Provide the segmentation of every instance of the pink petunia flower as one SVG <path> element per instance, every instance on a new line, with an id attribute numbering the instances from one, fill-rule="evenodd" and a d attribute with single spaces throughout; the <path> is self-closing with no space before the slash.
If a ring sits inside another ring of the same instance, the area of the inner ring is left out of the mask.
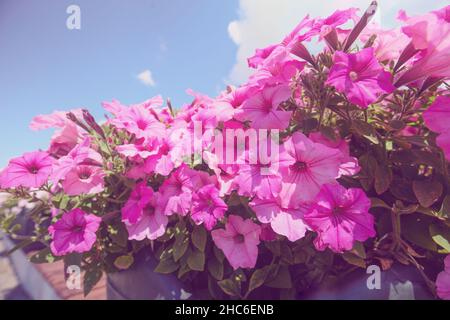
<path id="1" fill-rule="evenodd" d="M 152 188 L 147 186 L 145 182 L 140 182 L 135 188 L 131 194 L 129 199 L 122 209 L 122 220 L 126 225 L 129 235 L 129 240 L 136 240 L 140 241 L 146 238 L 152 240 L 156 239 L 164 234 L 169 220 L 162 210 L 161 199 L 159 193 L 155 193 Z"/>
<path id="2" fill-rule="evenodd" d="M 183 164 L 173 172 L 168 179 L 164 181 L 159 190 L 161 196 L 165 203 L 164 213 L 167 215 L 171 215 L 175 213 L 184 216 L 190 211 L 191 207 L 193 191 L 195 190 L 195 186 L 199 186 L 200 183 L 198 173 L 190 168 L 185 164 Z"/>
<path id="3" fill-rule="evenodd" d="M 271 52 L 270 56 L 266 58 L 264 62 L 253 75 L 250 76 L 247 86 L 254 87 L 263 88 L 264 86 L 289 85 L 291 80 L 298 72 L 304 70 L 305 62 L 293 59 L 289 51 L 283 46 L 279 45 Z"/>
<path id="4" fill-rule="evenodd" d="M 75 146 L 83 140 L 87 133 L 73 122 L 67 118 L 67 113 L 72 112 L 77 117 L 82 118 L 82 109 L 73 109 L 69 111 L 56 111 L 51 114 L 45 115 L 39 115 L 33 118 L 32 122 L 30 124 L 30 128 L 33 130 L 42 130 L 52 128 L 57 128 L 57 129 L 51 139 L 50 146 L 48 152 L 55 157 L 59 157 L 67 155 Z"/>
<path id="5" fill-rule="evenodd" d="M 440 273 L 438 275 L 436 281 L 436 288 L 437 294 L 441 299 L 446 300 L 450 300 L 450 255 L 446 255 L 448 256 L 444 259 L 445 266 L 444 270 Z"/>
<path id="6" fill-rule="evenodd" d="M 440 10 L 416 17 L 408 18 L 405 26 L 401 29 L 411 40 L 412 45 L 414 49 L 419 51 L 418 59 L 415 60 L 412 65 L 400 78 L 395 85 L 399 86 L 430 77 L 442 77 L 446 78 L 450 77 L 450 65 L 448 62 L 450 59 L 450 19 L 447 15 L 448 6 Z"/>
<path id="7" fill-rule="evenodd" d="M 288 54 L 292 48 L 298 43 L 305 41 L 309 41 L 312 37 L 318 34 L 317 28 L 312 28 L 316 20 L 310 18 L 307 14 L 300 22 L 282 41 L 281 43 L 275 45 L 271 45 L 265 48 L 261 49 L 256 49 L 254 56 L 248 58 L 248 65 L 253 68 L 263 68 L 266 66 L 270 65 L 270 59 L 272 62 L 273 55 L 275 55 L 280 51 L 286 51 Z"/>
<path id="8" fill-rule="evenodd" d="M 246 196 L 256 196 L 261 199 L 268 199 L 278 195 L 282 188 L 282 178 L 280 171 L 284 170 L 291 164 L 291 160 L 287 154 L 283 147 L 272 141 L 264 136 L 259 136 L 258 143 L 256 147 L 248 146 L 248 151 L 244 153 L 245 163 L 239 165 L 239 169 L 233 182 L 237 189 L 239 195 Z M 271 157 L 267 157 L 267 152 L 261 150 L 270 151 Z M 276 157 L 274 153 L 278 153 Z"/>
<path id="9" fill-rule="evenodd" d="M 319 191 L 323 184 L 334 182 L 339 175 L 340 166 L 342 162 L 343 155 L 341 151 L 337 149 L 328 147 L 320 143 L 315 143 L 300 132 L 295 132 L 284 144 L 287 159 L 282 161 L 289 163 L 289 167 L 281 171 L 283 179 L 280 197 L 284 208 L 296 208 L 302 203 L 312 201 Z"/>
<path id="10" fill-rule="evenodd" d="M 110 120 L 111 124 L 120 129 L 124 129 L 130 133 L 135 135 L 137 139 L 143 139 L 147 140 L 165 136 L 165 125 L 156 118 L 156 113 L 143 105 L 134 105 L 125 109 L 124 109 L 116 115 L 116 118 Z"/>
<path id="11" fill-rule="evenodd" d="M 448 131 L 450 128 L 449 120 L 450 121 L 450 96 L 439 96 L 427 110 L 423 114 L 423 116 L 426 126 L 431 130 L 438 133 L 442 133 Z"/>
<path id="12" fill-rule="evenodd" d="M 68 172 L 63 181 L 62 182 L 62 186 L 64 190 L 68 195 L 73 196 L 84 194 L 94 194 L 102 192 L 104 189 L 104 180 L 105 174 L 102 168 L 95 166 L 79 165 Z"/>
<path id="13" fill-rule="evenodd" d="M 339 33 L 346 33 L 345 30 L 339 29 L 338 26 L 344 25 L 348 20 L 352 19 L 353 21 L 357 21 L 358 17 L 356 13 L 360 9 L 354 8 L 343 10 L 337 10 L 328 17 L 323 19 L 319 19 L 313 24 L 313 29 L 317 29 L 321 38 L 325 37 L 328 34 L 333 30 L 335 30 Z"/>
<path id="14" fill-rule="evenodd" d="M 257 217 L 260 222 L 269 224 L 275 233 L 285 236 L 291 241 L 293 242 L 304 237 L 307 230 L 310 230 L 303 219 L 303 215 L 306 210 L 306 206 L 301 206 L 297 209 L 282 208 L 280 197 L 272 197 L 274 198 L 262 200 L 255 197 L 249 204 L 254 211 Z"/>
<path id="15" fill-rule="evenodd" d="M 101 166 L 103 161 L 101 155 L 90 147 L 91 141 L 89 137 L 87 137 L 70 151 L 67 155 L 62 157 L 58 159 L 54 165 L 53 171 L 51 179 L 56 185 L 60 180 L 63 180 L 69 172 L 75 169 L 80 165 L 90 165 Z"/>
<path id="16" fill-rule="evenodd" d="M 376 233 L 374 227 L 374 218 L 369 212 L 371 204 L 370 200 L 361 189 L 354 188 L 346 189 L 338 184 L 327 184 L 322 187 L 320 192 L 315 199 L 309 208 L 304 214 L 303 219 L 313 231 L 317 232 L 317 237 L 314 242 L 315 246 L 318 250 L 324 250 L 328 247 L 335 252 L 341 252 L 352 249 L 355 241 L 365 241 L 370 237 L 374 237 Z"/>
<path id="17" fill-rule="evenodd" d="M 444 96 L 439 96 L 434 102 L 423 114 L 423 116 L 426 126 L 431 130 L 435 132 L 439 133 L 436 142 L 439 147 L 443 149 L 446 159 L 450 161 L 450 127 L 449 123 L 450 119 L 450 97 Z"/>
<path id="18" fill-rule="evenodd" d="M 129 177 L 139 176 L 139 173 L 151 174 L 155 173 L 167 176 L 175 168 L 175 163 L 178 159 L 178 151 L 175 147 L 171 139 L 167 138 L 163 138 L 161 139 L 154 139 L 146 141 L 141 141 L 142 143 L 120 145 L 116 147 L 117 151 L 124 156 L 132 160 L 138 164 L 131 168 L 131 172 L 129 172 Z M 138 173 L 136 176 L 135 172 Z"/>
<path id="19" fill-rule="evenodd" d="M 122 221 L 132 224 L 136 223 L 142 214 L 142 210 L 147 206 L 151 199 L 154 195 L 154 192 L 152 188 L 148 186 L 145 182 L 139 182 L 135 187 L 131 193 L 129 199 L 125 204 L 122 209 Z"/>
<path id="20" fill-rule="evenodd" d="M 64 213 L 60 219 L 49 227 L 49 232 L 53 240 L 50 246 L 52 253 L 57 256 L 60 256 L 75 252 L 82 253 L 90 250 L 97 239 L 96 232 L 98 230 L 101 220 L 102 219 L 92 214 L 88 214 L 80 209 L 75 209 L 69 212 Z"/>
<path id="21" fill-rule="evenodd" d="M 343 155 L 342 162 L 339 168 L 339 176 L 352 176 L 356 174 L 360 171 L 360 167 L 357 158 L 350 156 L 350 150 L 348 142 L 344 139 L 337 137 L 334 141 L 329 139 L 319 132 L 310 133 L 309 137 L 312 141 L 317 143 L 321 143 L 328 147 L 335 148 L 341 151 Z"/>
<path id="22" fill-rule="evenodd" d="M 193 194 L 192 201 L 191 217 L 197 225 L 203 224 L 207 230 L 211 230 L 216 225 L 217 221 L 221 219 L 224 215 L 228 208 L 226 203 L 221 199 L 219 194 L 219 190 L 214 184 L 210 184 L 201 188 Z"/>
<path id="23" fill-rule="evenodd" d="M 255 267 L 258 255 L 258 246 L 260 242 L 261 227 L 248 219 L 244 221 L 240 216 L 230 215 L 224 229 L 216 229 L 211 232 L 212 238 L 216 246 L 224 252 L 225 256 L 232 267 L 235 270 L 239 268 L 253 268 Z"/>
<path id="24" fill-rule="evenodd" d="M 46 152 L 36 151 L 23 154 L 21 157 L 15 158 L 11 160 L 6 168 L 0 173 L 0 186 L 3 188 L 12 188 L 20 186 L 32 188 L 36 188 L 40 187 L 47 182 L 49 177 L 52 172 L 52 166 L 55 160 Z"/>
<path id="25" fill-rule="evenodd" d="M 175 148 L 175 144 L 169 139 L 165 138 L 160 141 L 157 149 L 157 153 L 151 155 L 146 158 L 144 168 L 145 172 L 149 174 L 154 173 L 160 174 L 167 177 L 176 166 L 175 162 L 178 160 L 177 150 Z"/>
<path id="26" fill-rule="evenodd" d="M 252 121 L 252 128 L 257 129 L 279 129 L 283 130 L 288 127 L 292 111 L 284 111 L 279 109 L 279 105 L 290 98 L 291 92 L 289 87 L 284 85 L 280 86 L 270 87 L 266 87 L 244 102 L 234 118 L 243 121 Z"/>
<path id="27" fill-rule="evenodd" d="M 373 48 L 366 48 L 356 53 L 348 54 L 338 51 L 335 52 L 333 62 L 326 84 L 333 86 L 341 93 L 345 93 L 349 101 L 363 108 L 374 102 L 379 98 L 381 94 L 388 94 L 394 91 L 395 89 L 391 81 L 391 74 L 383 69 L 375 57 Z"/>
<path id="28" fill-rule="evenodd" d="M 402 32 L 400 28 L 384 30 L 380 26 L 373 23 L 368 25 L 361 33 L 360 40 L 364 43 L 368 41 L 373 35 L 376 35 L 373 45 L 375 55 L 379 61 L 390 61 L 398 59 L 401 53 L 408 44 L 409 38 Z"/>

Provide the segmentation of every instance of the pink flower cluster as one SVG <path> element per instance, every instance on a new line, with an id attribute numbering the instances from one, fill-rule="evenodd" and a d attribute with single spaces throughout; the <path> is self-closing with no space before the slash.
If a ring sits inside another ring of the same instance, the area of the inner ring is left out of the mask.
<path id="1" fill-rule="evenodd" d="M 99 196 L 108 191 L 116 177 L 133 182 L 121 209 L 121 219 L 128 231 L 129 240 L 155 240 L 165 234 L 170 220 L 174 215 L 187 218 L 209 231 L 215 245 L 221 249 L 234 269 L 256 267 L 260 242 L 284 237 L 293 242 L 303 238 L 308 231 L 315 234 L 314 246 L 319 250 L 329 249 L 339 253 L 352 249 L 356 241 L 363 241 L 375 236 L 374 217 L 369 213 L 370 201 L 362 189 L 343 187 L 338 179 L 358 174 L 360 168 L 357 159 L 351 155 L 348 140 L 335 132 L 335 140 L 317 131 L 303 132 L 297 128 L 298 114 L 296 107 L 301 108 L 303 90 L 298 79 L 311 73 L 311 68 L 316 62 L 305 47 L 314 37 L 325 43 L 324 52 L 329 54 L 331 66 L 325 73 L 324 86 L 358 108 L 365 109 L 403 85 L 413 84 L 419 87 L 429 78 L 446 78 L 450 76 L 450 22 L 447 7 L 439 11 L 406 20 L 404 28 L 386 31 L 373 26 L 362 33 L 360 39 L 368 40 L 373 33 L 377 35 L 374 45 L 352 53 L 335 43 L 344 43 L 353 30 L 342 27 L 359 19 L 355 9 L 339 11 L 324 19 L 305 18 L 279 43 L 257 51 L 247 62 L 255 70 L 247 82 L 236 88 L 231 86 L 214 99 L 188 90 L 193 97 L 192 103 L 184 105 L 176 112 L 158 96 L 141 103 L 127 106 L 118 101 L 104 102 L 103 107 L 110 115 L 101 127 L 84 109 L 37 116 L 30 126 L 34 129 L 57 128 L 48 150 L 29 153 L 12 160 L 0 176 L 0 187 L 5 188 L 44 188 L 55 194 L 61 192 L 72 197 Z M 51 249 L 55 255 L 90 251 L 96 240 L 96 232 L 102 223 L 101 218 L 78 209 L 59 214 L 49 230 L 52 240 Z M 449 98 L 440 97 L 423 116 L 428 127 L 439 134 L 438 143 L 450 159 Z M 224 133 L 229 129 L 250 136 L 257 130 L 264 133 L 255 144 L 245 140 L 240 144 L 213 134 L 214 130 Z M 229 200 L 238 197 L 249 212 L 229 212 Z M 275 146 L 277 156 L 267 160 L 257 151 Z M 396 61 L 403 69 L 395 78 L 388 66 Z M 285 133 L 277 142 L 267 136 L 270 130 Z M 224 161 L 224 153 L 233 153 L 233 161 Z M 198 137 L 198 128 L 205 131 Z M 392 47 L 393 43 L 405 48 Z"/>

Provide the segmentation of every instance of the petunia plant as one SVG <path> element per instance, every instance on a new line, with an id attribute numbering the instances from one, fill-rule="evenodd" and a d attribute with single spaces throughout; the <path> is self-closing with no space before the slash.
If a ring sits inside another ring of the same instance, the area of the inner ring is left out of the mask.
<path id="1" fill-rule="evenodd" d="M 215 98 L 190 91 L 193 101 L 176 109 L 159 95 L 141 103 L 127 106 L 116 100 L 102 103 L 107 114 L 101 124 L 84 108 L 34 117 L 30 127 L 34 130 L 56 128 L 47 150 L 30 152 L 11 160 L 0 174 L 1 191 L 10 197 L 1 213 L 0 226 L 15 239 L 22 239 L 20 247 L 36 241 L 44 247 L 30 259 L 38 263 L 63 259 L 68 264 L 77 261 L 84 271 L 84 286 L 86 295 L 104 273 L 122 272 L 142 262 L 143 255 L 157 259 L 156 273 L 177 275 L 181 284 L 199 298 L 294 298 L 323 283 L 329 283 L 353 270 L 375 264 L 386 270 L 399 263 L 417 268 L 432 293 L 443 299 L 449 299 L 450 207 L 450 87 L 446 81 L 450 78 L 450 6 L 419 16 L 399 15 L 401 27 L 386 30 L 370 21 L 378 6 L 375 1 L 361 16 L 356 9 L 340 10 L 325 19 L 305 17 L 280 43 L 259 50 L 247 60 L 254 72 L 246 82 L 237 87 L 229 86 Z M 19 200 L 34 204 L 28 215 L 36 225 L 32 234 L 19 234 L 9 203 Z"/>

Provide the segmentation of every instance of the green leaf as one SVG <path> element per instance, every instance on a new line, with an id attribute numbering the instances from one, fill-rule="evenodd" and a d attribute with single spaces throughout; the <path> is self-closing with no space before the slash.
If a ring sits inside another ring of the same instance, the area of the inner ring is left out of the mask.
<path id="1" fill-rule="evenodd" d="M 30 262 L 37 264 L 48 263 L 52 263 L 63 258 L 59 257 L 57 257 L 53 255 L 50 249 L 51 248 L 45 248 L 34 254 L 34 255 L 29 258 Z"/>
<path id="2" fill-rule="evenodd" d="M 366 259 L 366 253 L 365 248 L 363 243 L 359 241 L 355 241 L 353 247 L 350 251 L 350 252 L 363 259 Z"/>
<path id="3" fill-rule="evenodd" d="M 179 265 L 174 261 L 172 257 L 171 257 L 161 260 L 157 266 L 154 271 L 163 274 L 169 274 L 175 272 L 179 267 Z"/>
<path id="4" fill-rule="evenodd" d="M 398 177 L 395 177 L 392 182 L 389 190 L 395 198 L 406 201 L 414 203 L 416 202 L 416 198 L 412 189 L 412 183 L 406 179 L 402 179 Z"/>
<path id="5" fill-rule="evenodd" d="M 280 241 L 268 241 L 264 243 L 267 248 L 271 251 L 274 256 L 280 256 L 281 254 L 281 245 Z"/>
<path id="6" fill-rule="evenodd" d="M 183 256 L 186 252 L 189 246 L 189 238 L 184 236 L 184 234 L 181 236 L 176 236 L 176 238 L 175 242 L 173 246 L 173 255 L 175 262 L 179 261 Z"/>
<path id="7" fill-rule="evenodd" d="M 187 263 L 183 264 L 182 264 L 178 271 L 177 277 L 179 278 L 177 279 L 180 279 L 191 270 L 187 264 Z"/>
<path id="8" fill-rule="evenodd" d="M 433 221 L 431 217 L 426 216 L 419 214 L 412 214 L 408 215 L 401 215 L 401 224 L 402 236 L 407 240 L 425 249 L 438 252 L 438 249 L 436 244 L 433 240 L 430 235 L 429 226 Z"/>
<path id="9" fill-rule="evenodd" d="M 289 270 L 287 266 L 280 266 L 279 270 L 274 279 L 267 283 L 265 284 L 269 287 L 283 289 L 288 289 L 292 287 L 292 283 L 291 276 Z"/>
<path id="10" fill-rule="evenodd" d="M 195 226 L 192 233 L 191 238 L 193 244 L 196 248 L 202 252 L 206 251 L 205 250 L 207 239 L 207 234 L 205 228 L 202 226 Z"/>
<path id="11" fill-rule="evenodd" d="M 359 164 L 361 165 L 362 169 L 360 175 L 360 182 L 363 188 L 367 191 L 371 189 L 374 179 L 375 171 L 377 167 L 377 162 L 375 158 L 371 155 L 367 153 L 364 153 L 359 159 Z"/>
<path id="12" fill-rule="evenodd" d="M 191 254 L 189 256 L 187 260 L 187 263 L 192 270 L 199 271 L 204 271 L 205 263 L 205 253 L 198 250 L 193 250 Z"/>
<path id="13" fill-rule="evenodd" d="M 223 292 L 222 291 L 215 280 L 210 276 L 208 278 L 208 291 L 210 295 L 213 299 L 219 299 L 223 296 Z"/>
<path id="14" fill-rule="evenodd" d="M 374 175 L 375 181 L 374 186 L 376 191 L 378 195 L 382 194 L 388 190 L 393 178 L 392 172 L 391 168 L 386 165 L 378 165 L 375 171 L 375 177 Z"/>
<path id="15" fill-rule="evenodd" d="M 375 128 L 371 125 L 363 121 L 359 120 L 355 119 L 357 120 L 353 120 L 352 125 L 353 132 L 354 132 L 361 136 L 365 138 L 369 141 L 374 144 L 379 144 L 379 142 Z"/>
<path id="16" fill-rule="evenodd" d="M 218 260 L 219 262 L 223 263 L 225 258 L 225 257 L 222 251 L 215 246 L 213 246 L 213 251 L 215 256 Z"/>
<path id="17" fill-rule="evenodd" d="M 414 180 L 413 183 L 413 190 L 416 197 L 419 202 L 423 207 L 427 208 L 434 204 L 438 200 L 442 194 L 443 188 L 442 184 L 438 181 L 434 180 Z"/>
<path id="18" fill-rule="evenodd" d="M 61 210 L 65 210 L 70 201 L 70 197 L 69 196 L 64 194 L 61 199 L 60 203 L 59 204 L 59 209 Z"/>
<path id="19" fill-rule="evenodd" d="M 247 296 L 254 290 L 258 288 L 263 285 L 267 278 L 268 273 L 270 269 L 270 266 L 266 266 L 260 269 L 256 269 L 253 273 L 250 279 L 249 286 L 246 295 Z"/>
<path id="20" fill-rule="evenodd" d="M 124 248 L 127 246 L 128 242 L 128 236 L 129 238 L 128 232 L 125 226 L 122 222 L 112 225 L 108 225 L 108 228 L 107 228 L 109 236 L 113 242 L 119 246 Z"/>
<path id="21" fill-rule="evenodd" d="M 156 240 L 159 242 L 167 242 L 171 240 L 175 234 L 174 229 L 175 228 L 169 227 L 163 235 Z"/>
<path id="22" fill-rule="evenodd" d="M 363 268 L 366 268 L 366 264 L 364 259 L 362 258 L 350 251 L 347 251 L 342 254 L 343 259 L 350 264 Z"/>
<path id="23" fill-rule="evenodd" d="M 101 279 L 103 274 L 101 269 L 97 268 L 93 268 L 86 271 L 84 275 L 83 285 L 84 295 L 86 297 L 100 280 Z"/>
<path id="24" fill-rule="evenodd" d="M 224 267 L 222 263 L 218 261 L 215 257 L 212 256 L 208 261 L 208 270 L 212 277 L 219 281 L 223 279 L 224 273 Z"/>
<path id="25" fill-rule="evenodd" d="M 221 288 L 223 292 L 230 296 L 235 297 L 233 296 L 240 297 L 241 294 L 238 283 L 232 279 L 225 279 L 223 280 L 218 282 L 219 287 Z"/>
<path id="26" fill-rule="evenodd" d="M 446 218 L 448 219 L 450 216 L 450 195 L 447 195 L 444 199 L 442 203 L 442 205 L 439 212 L 439 216 L 445 219 Z"/>
<path id="27" fill-rule="evenodd" d="M 281 261 L 286 264 L 290 265 L 294 263 L 294 258 L 292 252 L 292 251 L 287 243 L 283 242 L 282 244 L 281 251 Z"/>
<path id="28" fill-rule="evenodd" d="M 121 270 L 125 270 L 130 268 L 134 262 L 134 259 L 132 255 L 124 255 L 115 259 L 114 264 L 117 268 Z"/>
<path id="29" fill-rule="evenodd" d="M 439 250 L 440 253 L 446 253 L 444 254 L 450 253 L 450 232 L 449 228 L 440 225 L 434 224 L 433 224 L 429 226 L 429 228 L 430 234 L 432 238 L 438 245 L 444 249 L 445 250 Z"/>
<path id="30" fill-rule="evenodd" d="M 388 205 L 382 200 L 378 198 L 372 197 L 370 198 L 371 204 L 371 208 L 383 208 L 391 210 L 391 207 Z"/>

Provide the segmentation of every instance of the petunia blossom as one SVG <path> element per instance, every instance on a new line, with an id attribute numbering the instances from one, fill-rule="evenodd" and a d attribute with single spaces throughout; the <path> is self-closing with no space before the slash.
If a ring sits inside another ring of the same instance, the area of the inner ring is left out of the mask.
<path id="1" fill-rule="evenodd" d="M 161 208 L 158 204 L 154 203 L 157 200 L 154 198 L 144 209 L 142 215 L 137 222 L 133 224 L 125 223 L 129 236 L 128 240 L 134 240 L 141 241 L 145 239 L 154 240 L 160 237 L 165 233 L 168 222 L 168 217 L 162 213 Z M 156 193 L 154 197 L 159 197 Z"/>
<path id="2" fill-rule="evenodd" d="M 280 197 L 273 197 L 270 199 L 266 199 L 262 200 L 257 198 L 253 199 L 249 204 L 254 211 L 257 217 L 260 222 L 269 224 L 275 233 L 285 236 L 291 241 L 293 242 L 304 237 L 307 230 L 309 229 L 303 219 L 303 215 L 307 207 L 303 205 L 296 209 L 283 208 Z"/>
<path id="3" fill-rule="evenodd" d="M 98 230 L 101 220 L 102 219 L 92 214 L 88 214 L 80 209 L 76 209 L 63 214 L 62 217 L 48 228 L 50 234 L 52 238 L 50 246 L 52 253 L 57 256 L 62 256 L 73 252 L 82 253 L 90 250 L 97 239 L 96 232 Z"/>
<path id="4" fill-rule="evenodd" d="M 110 120 L 111 124 L 120 129 L 124 129 L 130 133 L 135 135 L 138 139 L 152 139 L 165 136 L 165 125 L 156 118 L 156 113 L 142 105 L 134 105 L 125 109 L 124 109 L 115 116 L 117 117 Z"/>
<path id="5" fill-rule="evenodd" d="M 253 268 L 255 267 L 258 255 L 258 246 L 260 242 L 261 227 L 253 222 L 249 219 L 245 220 L 241 217 L 236 215 L 230 215 L 224 229 L 217 229 L 212 231 L 211 235 L 215 245 L 224 252 L 224 254 L 231 266 L 236 270 L 239 268 Z"/>
<path id="6" fill-rule="evenodd" d="M 325 184 L 319 193 L 303 216 L 304 220 L 313 231 L 317 232 L 317 236 L 314 242 L 315 246 L 318 250 L 323 250 L 328 247 L 335 252 L 341 252 L 352 249 L 355 241 L 364 241 L 371 237 L 375 237 L 374 218 L 369 212 L 371 202 L 362 189 L 353 188 L 347 189 L 338 184 Z"/>
<path id="7" fill-rule="evenodd" d="M 450 77 L 450 65 L 448 62 L 450 59 L 450 19 L 447 14 L 449 6 L 439 10 L 416 17 L 408 18 L 405 25 L 402 30 L 411 40 L 411 44 L 415 50 L 419 51 L 417 58 L 407 70 L 396 82 L 396 87 L 413 82 L 423 80 L 429 77 L 441 77 L 446 78 Z"/>
<path id="8" fill-rule="evenodd" d="M 444 261 L 445 266 L 444 270 L 440 273 L 438 275 L 436 281 L 436 290 L 437 294 L 441 299 L 446 300 L 450 300 L 450 255 L 447 255 Z"/>
<path id="9" fill-rule="evenodd" d="M 101 167 L 84 165 L 79 165 L 68 172 L 63 181 L 62 182 L 62 186 L 65 192 L 69 195 L 74 196 L 84 194 L 94 194 L 102 192 L 104 189 L 104 181 L 105 173 Z"/>
<path id="10" fill-rule="evenodd" d="M 167 216 L 163 212 L 163 206 L 161 202 L 161 198 L 159 193 L 155 193 L 152 188 L 146 185 L 146 182 L 141 182 L 136 185 L 127 201 L 122 209 L 122 220 L 125 224 L 129 234 L 129 240 L 136 240 L 140 241 L 146 238 L 152 240 L 156 239 L 164 234 L 167 226 L 168 220 Z"/>
<path id="11" fill-rule="evenodd" d="M 266 58 L 264 62 L 253 75 L 251 75 L 247 84 L 248 86 L 262 88 L 265 86 L 288 85 L 290 84 L 291 80 L 297 73 L 302 71 L 305 65 L 305 62 L 293 59 L 289 51 L 286 47 L 280 45 L 275 48 L 268 58 Z"/>
<path id="12" fill-rule="evenodd" d="M 125 204 L 122 209 L 122 220 L 131 224 L 135 224 L 142 214 L 142 210 L 147 206 L 151 199 L 154 195 L 154 191 L 151 187 L 147 186 L 145 182 L 139 182 L 134 188 Z"/>
<path id="13" fill-rule="evenodd" d="M 103 161 L 102 156 L 98 152 L 91 148 L 91 140 L 88 136 L 84 139 L 78 144 L 66 155 L 59 158 L 54 164 L 53 171 L 51 176 L 51 180 L 56 184 L 65 178 L 67 174 L 71 171 L 75 170 L 79 165 L 94 165 L 100 167 Z"/>
<path id="14" fill-rule="evenodd" d="M 339 176 L 339 172 L 343 157 L 342 152 L 337 149 L 328 147 L 323 144 L 314 142 L 301 133 L 296 131 L 284 144 L 287 160 L 282 160 L 290 165 L 285 169 L 281 170 L 282 178 L 282 189 L 280 193 L 280 197 L 284 208 L 296 208 L 303 202 L 312 201 L 319 191 L 323 184 L 334 182 Z"/>
<path id="15" fill-rule="evenodd" d="M 398 59 L 401 53 L 408 44 L 410 39 L 402 32 L 400 28 L 390 29 L 382 29 L 378 24 L 372 23 L 367 26 L 362 32 L 360 36 L 360 40 L 364 43 L 370 40 L 372 36 L 376 36 L 373 41 L 373 46 L 375 55 L 379 61 L 390 61 Z"/>
<path id="16" fill-rule="evenodd" d="M 244 121 L 252 121 L 252 128 L 257 129 L 279 129 L 283 130 L 288 127 L 292 111 L 285 111 L 280 109 L 279 107 L 281 103 L 289 99 L 291 92 L 289 86 L 281 85 L 283 86 L 266 87 L 244 102 L 235 117 L 239 120 Z"/>
<path id="17" fill-rule="evenodd" d="M 391 81 L 391 74 L 383 69 L 375 57 L 373 48 L 367 48 L 355 53 L 348 54 L 340 51 L 334 53 L 333 63 L 326 84 L 333 86 L 340 92 L 345 94 L 349 101 L 357 105 L 362 108 L 367 108 L 368 105 L 374 102 L 383 94 L 388 94 L 396 90 Z"/>
<path id="18" fill-rule="evenodd" d="M 6 168 L 0 173 L 0 186 L 3 188 L 12 188 L 20 186 L 24 187 L 35 188 L 40 187 L 47 182 L 49 177 L 52 172 L 52 166 L 55 160 L 46 152 L 36 151 L 23 154 L 21 157 L 15 158 L 11 160 Z"/>
<path id="19" fill-rule="evenodd" d="M 351 176 L 357 174 L 361 169 L 358 162 L 357 158 L 350 156 L 350 150 L 348 142 L 344 139 L 339 138 L 341 137 L 336 137 L 335 140 L 331 140 L 319 132 L 313 132 L 308 136 L 312 141 L 317 143 L 321 143 L 328 147 L 335 148 L 341 151 L 343 155 L 342 161 L 339 167 L 339 176 Z"/>
<path id="20" fill-rule="evenodd" d="M 172 172 L 168 179 L 164 181 L 159 190 L 160 194 L 165 204 L 164 214 L 171 215 L 175 213 L 184 216 L 190 211 L 191 207 L 193 191 L 201 184 L 199 180 L 199 173 L 189 168 L 186 164 L 183 164 L 173 172 Z"/>
<path id="21" fill-rule="evenodd" d="M 197 225 L 203 224 L 207 230 L 211 230 L 216 225 L 217 221 L 221 219 L 224 215 L 228 207 L 226 203 L 220 198 L 219 190 L 214 184 L 210 184 L 201 188 L 194 193 L 192 198 L 192 202 L 191 217 Z"/>
<path id="22" fill-rule="evenodd" d="M 358 17 L 356 13 L 360 9 L 354 8 L 350 8 L 345 10 L 337 10 L 330 15 L 326 18 L 322 19 L 317 19 L 314 23 L 313 30 L 318 30 L 320 37 L 322 38 L 329 34 L 332 30 L 336 30 L 338 33 L 345 34 L 345 30 L 337 28 L 340 26 L 346 24 L 348 20 L 352 19 L 353 21 L 357 21 Z"/>
<path id="23" fill-rule="evenodd" d="M 33 130 L 42 130 L 51 128 L 55 128 L 57 129 L 51 139 L 48 152 L 55 157 L 59 157 L 67 155 L 76 145 L 82 141 L 87 134 L 88 133 L 66 117 L 69 112 L 71 112 L 77 117 L 82 118 L 82 109 L 73 109 L 69 111 L 56 111 L 50 114 L 44 115 L 39 115 L 33 118 L 30 127 Z"/>
<path id="24" fill-rule="evenodd" d="M 450 119 L 450 97 L 444 96 L 439 96 L 434 102 L 423 114 L 423 116 L 426 126 L 431 130 L 435 132 L 439 133 L 436 142 L 439 147 L 443 149 L 446 159 L 450 161 L 450 127 L 449 123 Z"/>

